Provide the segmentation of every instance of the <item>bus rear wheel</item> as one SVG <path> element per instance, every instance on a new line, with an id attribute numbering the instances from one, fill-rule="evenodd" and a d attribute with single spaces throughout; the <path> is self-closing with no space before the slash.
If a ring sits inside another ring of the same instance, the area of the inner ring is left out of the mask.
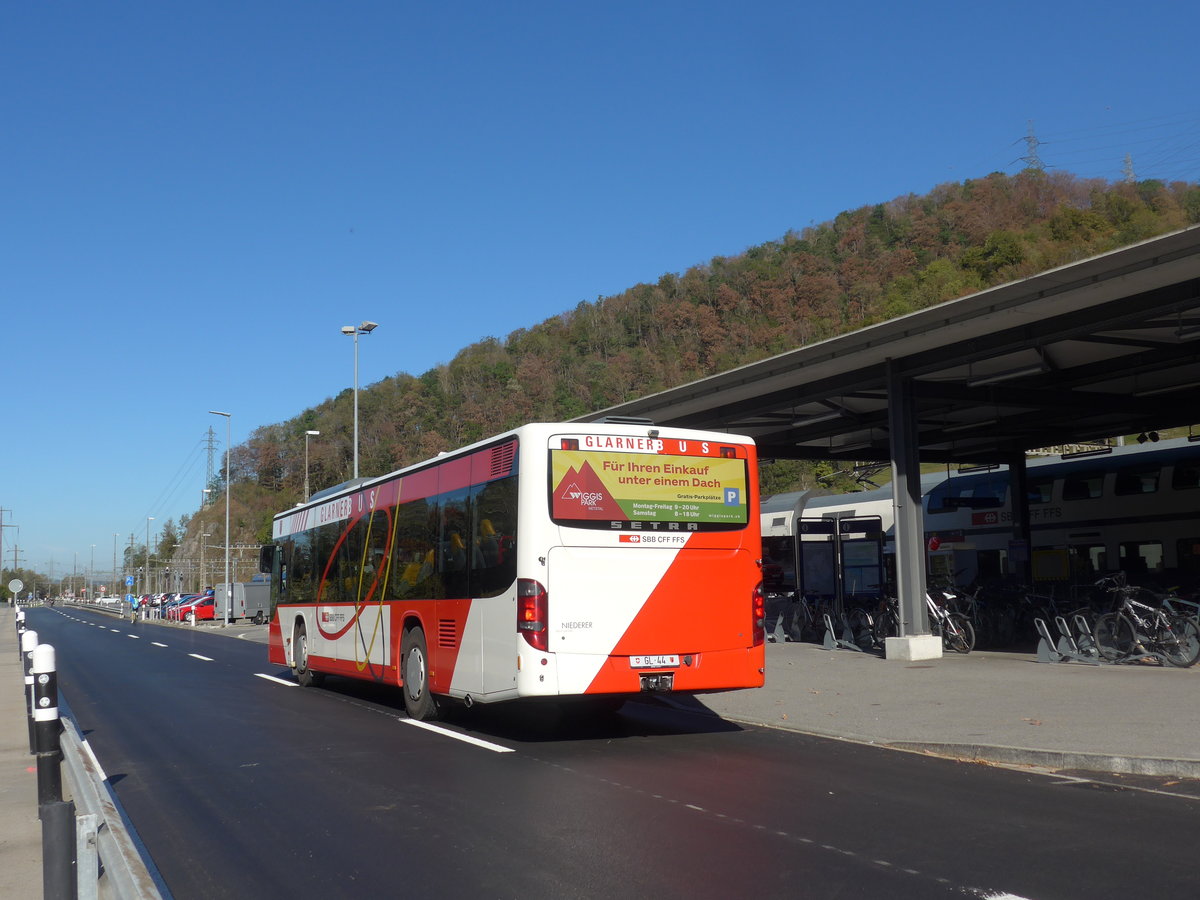
<path id="1" fill-rule="evenodd" d="M 430 690 L 426 639 L 423 630 L 420 626 L 413 626 L 405 631 L 402 641 L 402 651 L 403 693 L 406 712 L 410 718 L 423 721 L 433 720 L 438 717 L 438 705 Z"/>

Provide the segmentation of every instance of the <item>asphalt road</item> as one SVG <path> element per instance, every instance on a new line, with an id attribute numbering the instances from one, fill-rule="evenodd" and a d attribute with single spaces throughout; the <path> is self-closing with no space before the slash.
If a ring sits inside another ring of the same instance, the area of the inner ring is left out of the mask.
<path id="1" fill-rule="evenodd" d="M 136 625 L 75 610 L 29 610 L 29 625 L 57 649 L 60 690 L 175 898 L 386 897 L 417 891 L 433 897 L 677 897 L 934 898 L 938 897 L 1121 898 L 1157 893 L 1193 896 L 1198 877 L 1188 849 L 1200 840 L 1196 800 L 925 757 L 764 728 L 746 727 L 656 704 L 630 703 L 614 718 L 564 714 L 547 707 L 477 709 L 434 730 L 411 726 L 397 691 L 329 678 L 324 689 L 298 689 L 287 672 L 267 664 L 265 647 L 210 630 Z"/>

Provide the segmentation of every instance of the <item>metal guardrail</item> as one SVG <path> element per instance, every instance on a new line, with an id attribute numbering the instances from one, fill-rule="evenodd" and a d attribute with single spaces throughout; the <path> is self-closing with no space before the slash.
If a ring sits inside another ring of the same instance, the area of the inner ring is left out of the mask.
<path id="1" fill-rule="evenodd" d="M 18 609 L 17 622 L 21 651 L 26 663 L 26 713 L 30 718 L 30 748 L 38 757 L 39 817 L 43 819 L 43 861 L 52 860 L 43 869 L 43 888 L 54 897 L 73 895 L 78 900 L 170 900 L 170 893 L 156 875 L 124 819 L 106 774 L 72 719 L 60 716 L 54 647 L 36 644 L 36 632 L 24 630 L 24 614 Z M 74 859 L 69 851 L 72 815 L 74 819 Z M 47 815 L 54 819 L 54 828 L 46 828 Z M 70 799 L 64 802 L 63 776 Z"/>
<path id="2" fill-rule="evenodd" d="M 167 900 L 145 862 L 120 812 L 107 782 L 107 777 L 87 743 L 79 735 L 73 721 L 64 718 L 61 739 L 64 772 L 77 812 L 77 850 L 78 896 L 82 900 Z"/>

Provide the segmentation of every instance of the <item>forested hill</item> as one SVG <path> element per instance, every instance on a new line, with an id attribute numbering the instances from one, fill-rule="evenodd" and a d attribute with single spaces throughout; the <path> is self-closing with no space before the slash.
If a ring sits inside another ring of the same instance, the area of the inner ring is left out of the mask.
<path id="1" fill-rule="evenodd" d="M 1200 187 L 1195 183 L 1112 183 L 1032 170 L 1013 176 L 995 174 L 843 213 L 831 221 L 746 250 L 577 307 L 501 338 L 490 338 L 464 347 L 452 361 L 419 375 L 398 374 L 360 391 L 360 473 L 375 476 L 527 421 L 562 420 L 684 383 L 854 329 L 1200 222 Z M 233 541 L 249 543 L 267 538 L 271 516 L 301 499 L 304 480 L 304 431 L 318 429 L 322 437 L 310 445 L 310 477 L 314 491 L 348 479 L 352 465 L 352 392 L 348 389 L 287 421 L 262 427 L 233 452 Z M 202 516 L 205 530 L 219 534 L 224 505 L 219 499 L 179 530 L 180 553 L 187 555 Z M 792 466 L 783 481 L 803 480 L 811 470 Z M 776 477 L 766 492 L 791 487 Z"/>

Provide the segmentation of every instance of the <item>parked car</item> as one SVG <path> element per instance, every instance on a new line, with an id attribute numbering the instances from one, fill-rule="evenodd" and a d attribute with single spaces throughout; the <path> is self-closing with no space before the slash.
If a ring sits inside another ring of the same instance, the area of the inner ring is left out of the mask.
<path id="1" fill-rule="evenodd" d="M 185 605 L 193 600 L 197 599 L 200 595 L 194 594 L 178 594 L 164 604 L 161 611 L 162 617 L 167 620 L 177 620 L 176 613 L 179 607 Z"/>
<path id="2" fill-rule="evenodd" d="M 205 595 L 183 606 L 183 620 L 187 622 L 210 620 L 214 619 L 215 609 L 215 598 L 210 595 Z"/>

